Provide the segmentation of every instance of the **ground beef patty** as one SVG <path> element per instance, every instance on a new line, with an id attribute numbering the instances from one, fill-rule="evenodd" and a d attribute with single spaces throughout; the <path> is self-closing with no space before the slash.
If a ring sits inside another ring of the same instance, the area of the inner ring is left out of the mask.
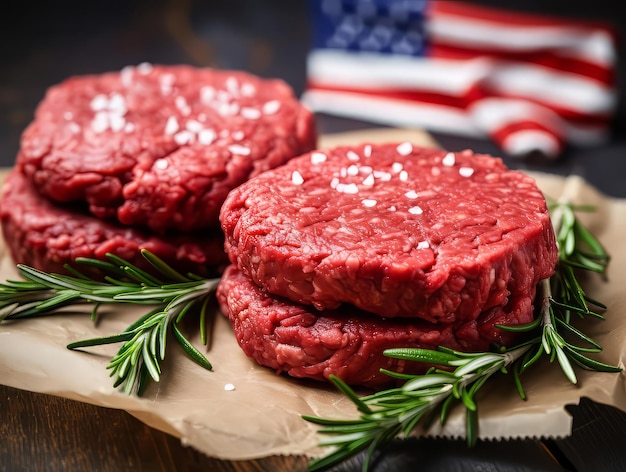
<path id="1" fill-rule="evenodd" d="M 231 192 L 223 205 L 220 218 L 226 237 L 225 247 L 231 261 L 256 284 L 271 293 L 301 303 L 312 304 L 319 309 L 335 309 L 345 302 L 385 317 L 418 317 L 433 322 L 451 323 L 460 320 L 474 320 L 481 313 L 522 298 L 532 303 L 538 281 L 552 275 L 557 258 L 557 249 L 544 198 L 533 179 L 520 172 L 508 170 L 500 159 L 467 151 L 456 153 L 412 146 L 409 142 L 388 144 L 341 147 L 309 153 L 256 177 Z"/>
<path id="2" fill-rule="evenodd" d="M 314 147 L 317 137 L 312 114 L 300 104 L 287 84 L 279 80 L 264 80 L 243 72 L 193 68 L 188 66 L 155 66 L 144 64 L 117 72 L 71 78 L 49 89 L 36 111 L 35 118 L 23 134 L 17 164 L 44 196 L 59 202 L 87 201 L 90 212 L 101 218 L 116 218 L 125 225 L 146 226 L 157 232 L 170 230 L 187 231 L 219 225 L 218 211 L 228 191 L 255 174 L 276 166 Z"/>
<path id="3" fill-rule="evenodd" d="M 380 368 L 409 373 L 423 373 L 428 366 L 424 364 L 395 360 L 383 355 L 384 349 L 399 347 L 419 347 L 432 349 L 441 346 L 468 351 L 482 351 L 490 348 L 490 343 L 509 344 L 512 340 L 511 333 L 495 328 L 495 324 L 510 325 L 524 324 L 532 321 L 532 312 L 525 297 L 514 297 L 506 307 L 498 307 L 481 314 L 477 320 L 444 325 L 428 323 L 422 320 L 403 318 L 385 319 L 346 305 L 340 310 L 327 310 L 320 312 L 310 306 L 294 303 L 279 297 L 273 297 L 253 283 L 232 264 L 225 270 L 217 290 L 217 297 L 223 312 L 229 318 L 238 342 L 244 352 L 260 364 L 295 377 L 325 380 L 333 373 L 349 384 L 375 387 L 390 383 L 390 377 L 380 372 Z"/>
<path id="4" fill-rule="evenodd" d="M 26 264 L 48 272 L 66 272 L 62 266 L 67 263 L 73 264 L 76 257 L 105 258 L 106 253 L 112 253 L 145 268 L 146 264 L 139 251 L 147 249 L 181 271 L 186 272 L 190 271 L 202 276 L 212 276 L 220 272 L 228 264 L 223 248 L 223 235 L 218 229 L 206 230 L 194 235 L 163 237 L 103 221 L 74 207 L 66 208 L 54 204 L 39 195 L 19 171 L 13 170 L 7 177 L 3 185 L 0 203 L 0 214 L 4 239 L 15 263 Z"/>

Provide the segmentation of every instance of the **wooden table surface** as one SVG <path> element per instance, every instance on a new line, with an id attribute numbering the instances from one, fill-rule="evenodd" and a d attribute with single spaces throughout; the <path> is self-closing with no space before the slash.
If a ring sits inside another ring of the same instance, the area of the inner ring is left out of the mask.
<path id="1" fill-rule="evenodd" d="M 237 0 L 218 2 L 122 0 L 84 2 L 66 0 L 34 6 L 20 1 L 0 35 L 4 45 L 0 75 L 0 166 L 12 166 L 20 137 L 46 87 L 73 74 L 111 70 L 145 61 L 170 63 L 185 62 L 193 64 L 245 69 L 260 75 L 285 78 L 299 94 L 304 86 L 305 57 L 308 46 L 305 2 Z M 233 462 L 210 458 L 181 444 L 178 439 L 149 427 L 127 413 L 0 385 L 0 471 L 304 471 L 308 460 L 303 457 L 271 457 L 250 461 Z M 461 441 L 413 440 L 394 442 L 375 462 L 372 472 L 412 470 L 436 471 L 622 471 L 626 470 L 626 414 L 582 399 L 581 406 L 571 408 L 575 424 L 572 436 L 561 440 L 480 443 L 470 450 Z M 626 197 L 626 133 L 619 133 L 610 145 L 589 150 L 571 149 L 566 159 L 551 164 L 516 161 L 503 156 L 511 167 L 554 172 L 563 175 L 576 171 L 611 196 Z M 435 139 L 446 149 L 472 148 L 478 152 L 500 154 L 490 141 L 435 134 Z M 363 128 L 371 125 L 320 115 L 319 124 L 321 133 Z M 359 470 L 361 456 L 333 469 L 337 471 Z"/>
<path id="2" fill-rule="evenodd" d="M 183 446 L 177 438 L 147 426 L 124 411 L 99 407 L 58 397 L 0 386 L 0 471 L 97 471 L 108 472 L 139 471 L 294 472 L 306 470 L 308 459 L 300 456 L 274 456 L 248 461 L 226 461 L 208 457 L 192 448 Z M 378 455 L 371 472 L 393 471 L 397 472 L 419 470 L 427 472 L 467 472 L 480 470 L 506 472 L 564 471 L 591 472 L 616 472 L 626 470 L 626 413 L 584 399 L 579 406 L 573 408 L 574 424 L 572 437 L 554 441 L 519 440 L 496 442 L 479 442 L 475 448 L 467 448 L 463 442 L 431 439 L 396 441 Z M 359 471 L 362 463 L 362 454 L 334 468 L 334 472 Z"/>

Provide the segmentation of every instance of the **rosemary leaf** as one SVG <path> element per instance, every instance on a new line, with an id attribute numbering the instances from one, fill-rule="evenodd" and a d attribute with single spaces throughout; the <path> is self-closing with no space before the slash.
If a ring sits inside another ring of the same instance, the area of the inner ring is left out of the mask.
<path id="1" fill-rule="evenodd" d="M 604 305 L 588 296 L 577 277 L 576 271 L 595 272 L 605 279 L 605 272 L 610 258 L 601 244 L 580 222 L 574 212 L 591 208 L 556 202 L 550 206 L 551 212 L 559 214 L 553 219 L 559 252 L 559 259 L 553 278 L 540 282 L 540 308 L 537 318 L 531 323 L 522 326 L 498 328 L 511 332 L 526 333 L 526 339 L 510 349 L 500 348 L 490 352 L 468 354 L 443 347 L 432 350 L 412 348 L 390 349 L 384 351 L 385 355 L 410 362 L 420 362 L 445 369 L 431 368 L 423 375 L 410 375 L 381 370 L 384 374 L 403 382 L 402 386 L 359 397 L 346 384 L 335 378 L 333 382 L 357 407 L 361 418 L 351 421 L 303 416 L 305 420 L 325 426 L 319 434 L 338 435 L 333 441 L 324 441 L 320 443 L 335 446 L 328 454 L 309 463 L 310 470 L 321 470 L 345 460 L 360 451 L 367 450 L 362 470 L 367 471 L 374 450 L 399 435 L 408 436 L 416 427 L 428 426 L 437 411 L 441 425 L 445 424 L 454 407 L 462 405 L 466 412 L 466 440 L 471 447 L 478 440 L 479 408 L 476 398 L 481 388 L 485 387 L 494 376 L 511 374 L 514 385 L 521 399 L 527 399 L 521 380 L 524 372 L 543 358 L 558 363 L 565 377 L 574 384 L 578 380 L 573 366 L 600 372 L 620 372 L 621 368 L 592 359 L 585 354 L 599 353 L 602 347 L 570 322 L 574 313 L 575 319 L 588 318 L 602 321 L 604 316 L 590 309 L 590 305 L 604 309 Z M 565 336 L 581 341 L 591 347 L 577 346 L 565 340 Z"/>
<path id="2" fill-rule="evenodd" d="M 92 305 L 90 316 L 95 322 L 99 307 L 106 304 L 154 305 L 153 308 L 133 322 L 122 333 L 70 343 L 67 347 L 73 350 L 107 344 L 122 343 L 120 348 L 107 367 L 114 378 L 114 386 L 129 394 L 143 392 L 149 380 L 159 381 L 161 372 L 160 364 L 165 359 L 167 340 L 171 334 L 185 353 L 195 362 L 210 370 L 212 364 L 182 334 L 176 325 L 184 316 L 193 311 L 198 315 L 202 324 L 208 323 L 207 304 L 217 287 L 218 279 L 204 279 L 192 274 L 185 276 L 145 249 L 141 253 L 155 272 L 151 273 L 109 253 L 105 261 L 87 258 L 77 258 L 76 264 L 102 273 L 102 279 L 91 278 L 76 267 L 67 267 L 69 275 L 51 274 L 23 265 L 18 265 L 18 270 L 25 281 L 7 281 L 0 285 L 0 321 L 14 320 L 58 312 L 71 305 Z M 206 341 L 206 326 L 201 326 L 203 333 Z"/>

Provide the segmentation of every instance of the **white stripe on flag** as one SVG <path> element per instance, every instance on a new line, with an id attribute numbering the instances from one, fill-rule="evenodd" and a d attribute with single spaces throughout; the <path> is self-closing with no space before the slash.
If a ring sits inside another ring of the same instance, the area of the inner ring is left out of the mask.
<path id="1" fill-rule="evenodd" d="M 313 82 L 364 88 L 400 88 L 409 90 L 414 89 L 429 91 L 461 97 L 470 85 L 484 76 L 484 67 L 474 62 L 424 58 L 408 56 L 326 50 L 314 50 L 309 53 L 307 61 L 307 76 Z"/>
<path id="2" fill-rule="evenodd" d="M 561 145 L 555 136 L 547 132 L 540 130 L 520 130 L 510 134 L 505 138 L 501 144 L 502 148 L 508 153 L 515 156 L 523 156 L 533 151 L 539 151 L 550 158 L 556 158 L 562 151 Z"/>
<path id="3" fill-rule="evenodd" d="M 491 97 L 478 100 L 468 107 L 468 111 L 479 126 L 489 132 L 517 122 L 526 121 L 532 121 L 544 126 L 547 128 L 559 133 L 564 133 L 561 119 L 556 113 L 545 107 L 523 100 L 494 97 Z"/>
<path id="4" fill-rule="evenodd" d="M 447 59 L 426 58 L 368 53 L 355 53 L 327 50 L 314 50 L 308 55 L 307 69 L 308 79 L 315 84 L 328 84 L 332 86 L 344 86 L 356 89 L 397 89 L 439 93 L 459 98 L 464 96 L 470 88 L 484 82 L 495 87 L 497 93 L 522 97 L 581 113 L 613 113 L 616 102 L 615 91 L 596 81 L 573 74 L 564 73 L 543 67 L 485 58 L 458 61 Z"/>
<path id="5" fill-rule="evenodd" d="M 486 137 L 485 133 L 476 126 L 466 111 L 455 107 L 379 97 L 363 94 L 340 91 L 333 91 L 309 89 L 301 97 L 302 102 L 314 112 L 322 112 L 345 117 L 393 126 L 412 126 L 435 131 L 447 132 L 469 136 L 480 137 Z"/>
<path id="6" fill-rule="evenodd" d="M 471 48 L 475 46 L 479 48 L 487 47 L 502 51 L 520 52 L 538 50 L 556 50 L 565 57 L 575 58 L 603 66 L 613 66 L 616 59 L 612 38 L 607 32 L 596 29 L 578 27 L 538 26 L 534 27 L 505 24 L 498 24 L 469 17 L 457 17 L 438 12 L 426 22 L 426 27 L 432 41 L 437 43 L 455 45 Z"/>

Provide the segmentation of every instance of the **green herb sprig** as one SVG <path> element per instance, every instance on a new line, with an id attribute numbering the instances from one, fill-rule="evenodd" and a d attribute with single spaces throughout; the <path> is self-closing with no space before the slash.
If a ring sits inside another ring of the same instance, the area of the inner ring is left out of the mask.
<path id="1" fill-rule="evenodd" d="M 353 402 L 360 415 L 355 419 L 333 419 L 304 415 L 305 420 L 321 426 L 319 433 L 330 437 L 319 445 L 332 448 L 331 452 L 310 462 L 309 471 L 323 470 L 364 451 L 363 472 L 368 470 L 375 451 L 396 437 L 406 436 L 419 426 L 428 429 L 436 418 L 444 426 L 453 407 L 460 405 L 466 409 L 466 437 L 469 446 L 474 445 L 478 437 L 478 406 L 476 395 L 489 379 L 497 375 L 510 373 L 521 399 L 526 399 L 521 379 L 523 373 L 540 359 L 548 358 L 551 363 L 556 360 L 567 379 L 573 383 L 578 382 L 573 365 L 584 369 L 603 372 L 620 372 L 621 368 L 592 359 L 589 355 L 601 351 L 601 345 L 572 325 L 575 319 L 590 318 L 605 319 L 599 312 L 607 309 L 604 305 L 588 296 L 581 285 L 578 276 L 579 272 L 596 272 L 606 279 L 606 270 L 610 259 L 605 249 L 593 234 L 585 228 L 576 216 L 575 211 L 590 211 L 591 207 L 575 206 L 561 201 L 550 204 L 551 217 L 557 240 L 559 256 L 554 276 L 540 283 L 539 291 L 541 303 L 539 314 L 533 322 L 522 326 L 512 327 L 498 326 L 504 330 L 525 333 L 525 341 L 508 349 L 502 348 L 494 352 L 464 353 L 441 347 L 437 350 L 415 349 L 390 349 L 383 352 L 386 356 L 435 366 L 422 375 L 403 374 L 382 370 L 386 374 L 401 381 L 401 386 L 361 397 L 338 377 L 330 378 L 336 387 Z"/>
<path id="2" fill-rule="evenodd" d="M 305 420 L 322 426 L 320 433 L 331 436 L 320 445 L 334 447 L 328 455 L 310 461 L 309 470 L 321 470 L 343 461 L 361 451 L 366 450 L 363 471 L 368 469 L 374 451 L 396 437 L 410 434 L 417 426 L 426 428 L 438 419 L 444 425 L 453 407 L 460 405 L 466 409 L 467 443 L 474 444 L 478 437 L 478 410 L 477 393 L 493 376 L 511 373 L 521 399 L 526 397 L 521 380 L 523 373 L 540 359 L 556 360 L 567 378 L 573 383 L 577 382 L 574 367 L 606 372 L 619 372 L 619 368 L 588 357 L 601 351 L 601 345 L 572 325 L 577 318 L 605 319 L 601 313 L 606 307 L 586 294 L 579 280 L 579 273 L 595 272 L 605 279 L 610 258 L 601 244 L 576 218 L 575 211 L 588 211 L 592 208 L 572 205 L 565 202 L 553 202 L 550 207 L 559 250 L 559 257 L 554 276 L 540 283 L 540 311 L 535 321 L 523 326 L 499 328 L 524 333 L 526 341 L 512 348 L 482 353 L 465 353 L 443 348 L 436 350 L 412 349 L 392 349 L 384 351 L 386 356 L 438 366 L 421 375 L 408 375 L 382 370 L 386 374 L 404 382 L 402 386 L 359 397 L 353 389 L 336 377 L 330 379 L 355 405 L 360 414 L 360 418 L 344 420 L 305 416 Z M 80 258 L 75 261 L 107 274 L 103 280 L 92 279 L 72 267 L 65 266 L 73 275 L 48 274 L 24 265 L 16 267 L 25 280 L 0 283 L 0 322 L 50 314 L 72 305 L 93 304 L 92 317 L 95 321 L 100 306 L 108 304 L 135 304 L 156 306 L 120 334 L 75 342 L 68 345 L 71 350 L 104 344 L 123 343 L 107 367 L 116 379 L 114 385 L 126 393 L 142 394 L 149 380 L 159 381 L 168 336 L 170 332 L 189 357 L 206 369 L 213 367 L 183 334 L 179 326 L 182 319 L 191 312 L 199 313 L 202 343 L 207 344 L 207 310 L 219 280 L 180 274 L 148 251 L 141 252 L 158 275 L 150 274 L 116 256 L 108 255 L 108 261 Z"/>
<path id="3" fill-rule="evenodd" d="M 66 347 L 74 350 L 99 345 L 122 343 L 121 347 L 108 366 L 111 376 L 115 378 L 114 386 L 125 393 L 142 394 L 149 380 L 159 381 L 161 372 L 160 364 L 165 359 L 167 339 L 170 332 L 187 355 L 198 364 L 208 370 L 212 369 L 211 363 L 184 335 L 180 328 L 181 320 L 190 312 L 200 313 L 200 328 L 202 344 L 207 344 L 208 317 L 207 310 L 219 279 L 205 279 L 193 274 L 183 275 L 176 271 L 149 251 L 140 252 L 157 274 L 151 274 L 117 256 L 108 253 L 106 261 L 87 258 L 76 258 L 76 263 L 92 268 L 105 275 L 102 281 L 88 277 L 73 267 L 65 266 L 73 275 L 49 274 L 25 265 L 17 265 L 18 272 L 25 280 L 14 281 L 10 280 L 0 284 L 0 321 L 20 319 L 51 314 L 71 305 L 92 304 L 91 317 L 95 320 L 101 305 L 113 304 L 154 305 L 153 309 L 144 315 L 119 334 L 74 342 Z"/>

